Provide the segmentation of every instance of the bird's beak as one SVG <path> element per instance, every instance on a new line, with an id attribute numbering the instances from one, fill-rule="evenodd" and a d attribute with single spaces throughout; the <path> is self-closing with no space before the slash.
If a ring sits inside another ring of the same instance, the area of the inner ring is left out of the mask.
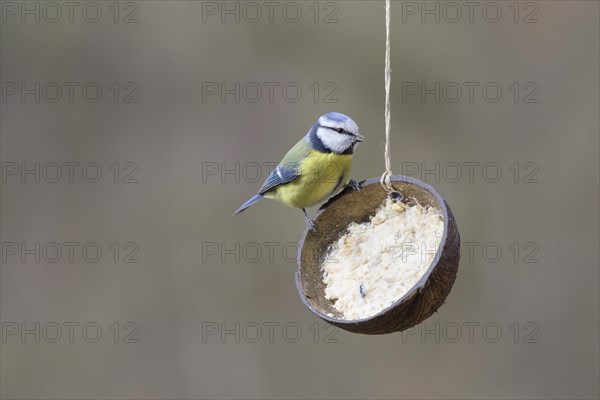
<path id="1" fill-rule="evenodd" d="M 359 133 L 358 132 L 355 136 L 355 140 L 358 142 L 361 142 L 365 139 L 364 136 Z"/>

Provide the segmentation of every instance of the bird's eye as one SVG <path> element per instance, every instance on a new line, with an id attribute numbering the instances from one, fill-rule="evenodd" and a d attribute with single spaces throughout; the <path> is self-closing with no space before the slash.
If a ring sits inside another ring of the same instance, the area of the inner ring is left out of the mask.
<path id="1" fill-rule="evenodd" d="M 339 133 L 344 133 L 344 129 L 342 128 L 338 128 L 335 130 Z"/>

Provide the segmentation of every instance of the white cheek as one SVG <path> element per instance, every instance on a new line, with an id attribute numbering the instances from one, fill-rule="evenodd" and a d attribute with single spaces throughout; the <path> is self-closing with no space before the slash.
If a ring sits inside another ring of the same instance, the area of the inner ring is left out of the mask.
<path id="1" fill-rule="evenodd" d="M 341 153 L 348 149 L 352 144 L 352 139 L 348 136 L 341 135 L 334 132 L 328 129 L 324 128 L 318 128 L 317 135 L 326 147 L 337 153 Z"/>

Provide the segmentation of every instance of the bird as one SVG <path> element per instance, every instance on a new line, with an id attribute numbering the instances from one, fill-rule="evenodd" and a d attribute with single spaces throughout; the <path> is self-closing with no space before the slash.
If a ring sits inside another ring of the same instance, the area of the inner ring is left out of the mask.
<path id="1" fill-rule="evenodd" d="M 304 214 L 305 221 L 309 229 L 316 233 L 314 222 L 307 215 L 306 208 L 316 205 L 328 199 L 342 188 L 349 184 L 356 188 L 359 184 L 349 179 L 353 155 L 356 145 L 364 140 L 364 136 L 360 132 L 357 124 L 348 116 L 338 112 L 329 112 L 319 117 L 311 127 L 306 135 L 288 151 L 279 164 L 271 172 L 256 194 L 242 205 L 234 212 L 234 216 L 264 198 L 272 199 L 289 206 L 301 209 Z"/>

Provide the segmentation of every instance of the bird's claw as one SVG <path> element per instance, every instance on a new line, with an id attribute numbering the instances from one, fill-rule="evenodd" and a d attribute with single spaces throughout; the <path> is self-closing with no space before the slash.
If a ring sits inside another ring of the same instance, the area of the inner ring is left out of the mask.
<path id="1" fill-rule="evenodd" d="M 359 183 L 352 179 L 348 182 L 347 188 L 348 187 L 349 187 L 353 189 L 354 191 L 358 191 L 362 189 L 362 187 Z"/>
<path id="2" fill-rule="evenodd" d="M 306 222 L 307 225 L 310 230 L 314 233 L 318 232 L 317 231 L 313 220 L 307 219 Z"/>
<path id="3" fill-rule="evenodd" d="M 303 211 L 306 224 L 310 230 L 314 233 L 316 233 L 316 229 L 315 226 L 314 221 L 309 218 L 307 214 L 305 209 L 303 207 L 302 211 Z"/>

